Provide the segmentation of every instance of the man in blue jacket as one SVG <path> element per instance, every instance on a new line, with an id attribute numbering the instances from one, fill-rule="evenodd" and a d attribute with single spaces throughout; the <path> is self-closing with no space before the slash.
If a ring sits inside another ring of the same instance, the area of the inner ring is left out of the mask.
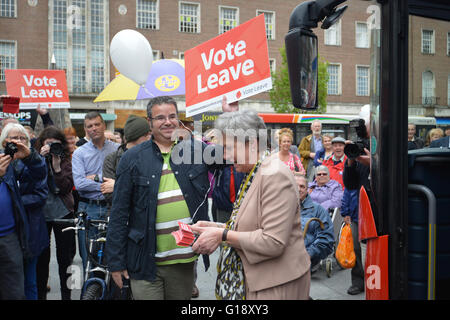
<path id="1" fill-rule="evenodd" d="M 122 278 L 129 279 L 134 299 L 191 299 L 194 282 L 194 263 L 197 258 L 191 247 L 178 247 L 170 232 L 178 230 L 178 220 L 187 223 L 194 223 L 200 220 L 209 220 L 207 195 L 210 188 L 208 173 L 209 167 L 202 158 L 204 154 L 212 155 L 216 147 L 194 139 L 184 139 L 180 142 L 172 140 L 179 129 L 177 104 L 171 97 L 158 97 L 151 100 L 147 107 L 149 123 L 152 130 L 152 139 L 132 148 L 124 153 L 118 165 L 107 236 L 106 255 L 113 279 L 120 289 L 123 285 Z M 209 259 L 204 255 L 205 268 L 209 266 Z"/>
<path id="2" fill-rule="evenodd" d="M 17 182 L 18 178 L 16 172 L 11 164 L 13 159 L 11 157 L 0 152 L 0 206 L 2 214 L 0 216 L 0 299 L 25 299 L 24 284 L 24 267 L 23 263 L 24 259 L 30 256 L 29 245 L 29 225 L 27 215 L 22 200 Z M 18 141 L 17 145 L 18 149 L 14 156 L 14 160 L 20 159 L 25 169 L 34 174 L 46 173 L 46 169 L 45 164 L 36 152 L 30 149 Z"/>
<path id="3" fill-rule="evenodd" d="M 304 239 L 306 248 L 311 260 L 311 268 L 318 264 L 321 260 L 326 258 L 333 251 L 334 239 L 334 231 L 332 222 L 328 211 L 318 204 L 312 201 L 312 200 L 308 194 L 308 183 L 306 177 L 295 173 L 295 179 L 299 188 L 299 192 L 301 203 L 301 224 L 304 229 L 308 221 L 312 218 L 317 218 L 323 222 L 324 228 L 322 229 L 318 221 L 311 221 L 308 226 L 307 232 Z"/>

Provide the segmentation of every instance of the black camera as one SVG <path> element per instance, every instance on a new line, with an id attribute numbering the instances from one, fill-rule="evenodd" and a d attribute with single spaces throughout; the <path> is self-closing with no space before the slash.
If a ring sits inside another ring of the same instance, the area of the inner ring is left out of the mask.
<path id="1" fill-rule="evenodd" d="M 365 155 L 364 148 L 368 149 L 370 148 L 368 135 L 367 134 L 367 130 L 365 124 L 365 119 L 354 119 L 349 122 L 350 128 L 356 131 L 357 141 L 351 144 L 346 144 L 344 148 L 344 152 L 346 156 L 350 159 L 354 159 L 361 155 Z"/>
<path id="2" fill-rule="evenodd" d="M 50 149 L 49 153 L 60 157 L 62 158 L 64 155 L 64 148 L 62 144 L 58 142 L 54 142 L 49 144 L 50 145 Z"/>
<path id="3" fill-rule="evenodd" d="M 6 154 L 10 156 L 12 158 L 14 158 L 14 154 L 19 151 L 18 150 L 17 144 L 12 142 L 7 142 L 4 150 L 4 154 Z"/>

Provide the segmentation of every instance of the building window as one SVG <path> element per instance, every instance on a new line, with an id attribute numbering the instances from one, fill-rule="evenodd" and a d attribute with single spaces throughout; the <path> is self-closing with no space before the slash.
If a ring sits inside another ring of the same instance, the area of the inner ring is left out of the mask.
<path id="1" fill-rule="evenodd" d="M 363 22 L 356 22 L 356 29 L 355 36 L 356 44 L 355 44 L 357 48 L 369 48 L 369 34 L 368 30 L 367 23 Z"/>
<path id="2" fill-rule="evenodd" d="M 261 14 L 264 14 L 265 24 L 266 36 L 268 40 L 275 40 L 275 12 L 271 11 L 269 11 L 257 10 L 257 16 Z"/>
<path id="3" fill-rule="evenodd" d="M 434 30 L 422 30 L 422 53 L 427 54 L 434 54 L 435 50 L 434 45 Z"/>
<path id="4" fill-rule="evenodd" d="M 450 73 L 448 76 L 448 88 L 447 101 L 447 105 L 450 106 Z"/>
<path id="5" fill-rule="evenodd" d="M 325 45 L 333 45 L 340 46 L 341 44 L 341 20 L 339 20 L 339 21 L 324 31 L 324 41 Z"/>
<path id="6" fill-rule="evenodd" d="M 180 2 L 179 7 L 179 31 L 189 33 L 200 33 L 200 20 L 201 22 L 200 13 L 200 4 L 192 3 Z"/>
<path id="7" fill-rule="evenodd" d="M 435 104 L 434 87 L 434 76 L 432 72 L 430 71 L 426 71 L 422 73 L 422 104 L 425 105 L 431 105 Z"/>
<path id="8" fill-rule="evenodd" d="M 53 1 L 53 14 L 52 18 L 53 22 L 53 32 L 52 37 L 53 47 L 53 51 L 56 61 L 56 68 L 62 70 L 67 70 L 67 44 L 68 30 L 72 30 L 67 26 L 67 1 Z"/>
<path id="9" fill-rule="evenodd" d="M 219 6 L 219 34 L 221 34 L 230 30 L 238 25 L 239 25 L 239 9 L 237 8 L 231 7 L 227 7 Z"/>
<path id="10" fill-rule="evenodd" d="M 369 96 L 369 67 L 365 66 L 357 66 L 356 69 L 356 95 L 359 96 Z"/>
<path id="11" fill-rule="evenodd" d="M 79 21 L 74 23 L 74 26 L 71 31 L 72 35 L 72 92 L 77 93 L 81 93 L 88 92 L 86 80 L 87 48 L 87 35 L 85 27 L 86 25 L 86 7 L 87 1 L 79 0 L 73 1 L 71 7 L 75 7 L 73 11 L 73 15 L 78 15 L 80 16 L 73 19 L 79 19 Z"/>
<path id="12" fill-rule="evenodd" d="M 152 50 L 153 60 L 154 61 L 158 60 L 162 57 L 160 57 L 161 55 L 159 50 Z"/>
<path id="13" fill-rule="evenodd" d="M 0 0 L 0 17 L 8 17 L 12 18 L 16 17 L 16 0 Z"/>
<path id="14" fill-rule="evenodd" d="M 109 59 L 108 59 L 106 34 L 108 29 L 107 20 L 105 13 L 107 7 L 106 0 L 52 0 L 52 6 L 50 11 L 51 27 L 52 32 L 50 40 L 56 62 L 56 68 L 65 70 L 68 84 L 69 93 L 97 93 L 101 91 L 109 80 Z"/>
<path id="15" fill-rule="evenodd" d="M 15 69 L 17 68 L 16 63 L 16 45 L 15 41 L 5 40 L 0 40 L 0 81 L 5 81 L 5 75 L 4 70 L 7 69 Z"/>
<path id="16" fill-rule="evenodd" d="M 105 53 L 104 55 L 105 47 L 105 24 L 104 7 L 103 0 L 99 0 L 93 1 L 91 0 L 91 60 L 92 74 L 91 78 L 92 84 L 92 92 L 100 92 L 104 88 L 105 82 L 109 82 L 109 79 L 105 79 Z"/>
<path id="17" fill-rule="evenodd" d="M 271 58 L 270 60 L 269 58 L 269 62 L 270 70 L 273 73 L 277 72 L 276 71 L 276 59 Z"/>
<path id="18" fill-rule="evenodd" d="M 137 0 L 137 8 L 136 12 L 137 18 L 137 28 L 148 29 L 159 29 L 159 13 L 158 15 L 159 7 L 159 0 Z"/>
<path id="19" fill-rule="evenodd" d="M 447 55 L 450 56 L 450 32 L 448 32 L 447 35 Z"/>
<path id="20" fill-rule="evenodd" d="M 332 64 L 330 63 L 327 68 L 327 71 L 329 75 L 329 78 L 327 91 L 328 95 L 337 95 L 341 94 L 341 84 L 340 86 L 341 78 L 341 65 L 339 64 Z"/>

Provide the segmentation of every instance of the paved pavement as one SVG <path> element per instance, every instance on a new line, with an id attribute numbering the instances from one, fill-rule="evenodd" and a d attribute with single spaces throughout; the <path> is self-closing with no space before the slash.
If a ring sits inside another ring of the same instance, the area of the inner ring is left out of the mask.
<path id="1" fill-rule="evenodd" d="M 364 300 L 365 298 L 364 292 L 353 296 L 346 293 L 351 283 L 351 270 L 343 270 L 333 263 L 333 269 L 329 279 L 324 268 L 320 267 L 311 277 L 311 283 L 310 296 L 315 300 Z M 214 291 L 214 287 L 217 274 L 216 270 L 216 266 L 218 255 L 218 249 L 214 254 L 210 256 L 211 266 L 205 274 L 203 263 L 199 261 L 198 268 L 198 272 L 199 276 L 197 281 L 197 285 L 200 291 L 199 299 L 208 300 L 215 299 Z"/>
<path id="2" fill-rule="evenodd" d="M 326 300 L 364 300 L 364 293 L 352 296 L 345 293 L 350 285 L 350 270 L 342 270 L 333 264 L 333 270 L 329 279 L 323 267 L 319 268 L 311 277 L 311 284 L 310 295 L 313 299 Z M 211 266 L 207 272 L 204 271 L 203 261 L 200 258 L 197 268 L 198 274 L 197 285 L 201 294 L 194 300 L 215 300 L 214 289 L 217 272 L 216 271 L 216 266 L 218 255 L 218 250 L 210 256 Z M 52 239 L 52 255 L 51 259 L 49 284 L 52 290 L 47 295 L 48 300 L 60 300 L 59 282 L 59 278 L 54 247 L 54 239 Z M 72 299 L 78 300 L 80 297 L 81 290 L 75 288 L 72 292 Z M 73 264 L 78 267 L 77 271 L 81 269 L 81 259 L 77 253 Z M 77 284 L 74 278 L 72 283 Z"/>
<path id="3" fill-rule="evenodd" d="M 347 294 L 346 292 L 351 283 L 350 270 L 342 270 L 334 263 L 330 279 L 328 278 L 324 267 L 320 267 L 311 277 L 311 284 L 310 295 L 313 299 L 326 300 L 364 300 L 365 296 L 364 293 L 352 296 Z M 198 277 L 196 283 L 200 292 L 200 296 L 194 300 L 215 300 L 214 290 L 217 272 L 216 267 L 219 251 L 217 250 L 210 257 L 210 268 L 206 273 L 205 271 L 202 259 L 199 259 L 197 267 Z M 49 284 L 51 289 L 47 296 L 47 300 L 60 300 L 59 281 L 58 269 L 56 261 L 55 244 L 53 236 L 50 243 L 52 243 Z M 77 252 L 74 261 L 75 271 L 78 275 L 82 275 L 81 260 Z M 75 289 L 72 292 L 72 299 L 77 300 L 80 298 L 81 289 Z M 72 284 L 81 288 L 81 283 L 75 275 L 72 280 Z"/>

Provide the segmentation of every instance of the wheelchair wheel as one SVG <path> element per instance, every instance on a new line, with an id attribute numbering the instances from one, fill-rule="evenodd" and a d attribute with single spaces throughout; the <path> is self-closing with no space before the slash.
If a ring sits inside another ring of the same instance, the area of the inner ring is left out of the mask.
<path id="1" fill-rule="evenodd" d="M 87 286 L 82 296 L 81 295 L 81 300 L 100 300 L 102 296 L 102 287 L 99 283 L 93 282 Z"/>

